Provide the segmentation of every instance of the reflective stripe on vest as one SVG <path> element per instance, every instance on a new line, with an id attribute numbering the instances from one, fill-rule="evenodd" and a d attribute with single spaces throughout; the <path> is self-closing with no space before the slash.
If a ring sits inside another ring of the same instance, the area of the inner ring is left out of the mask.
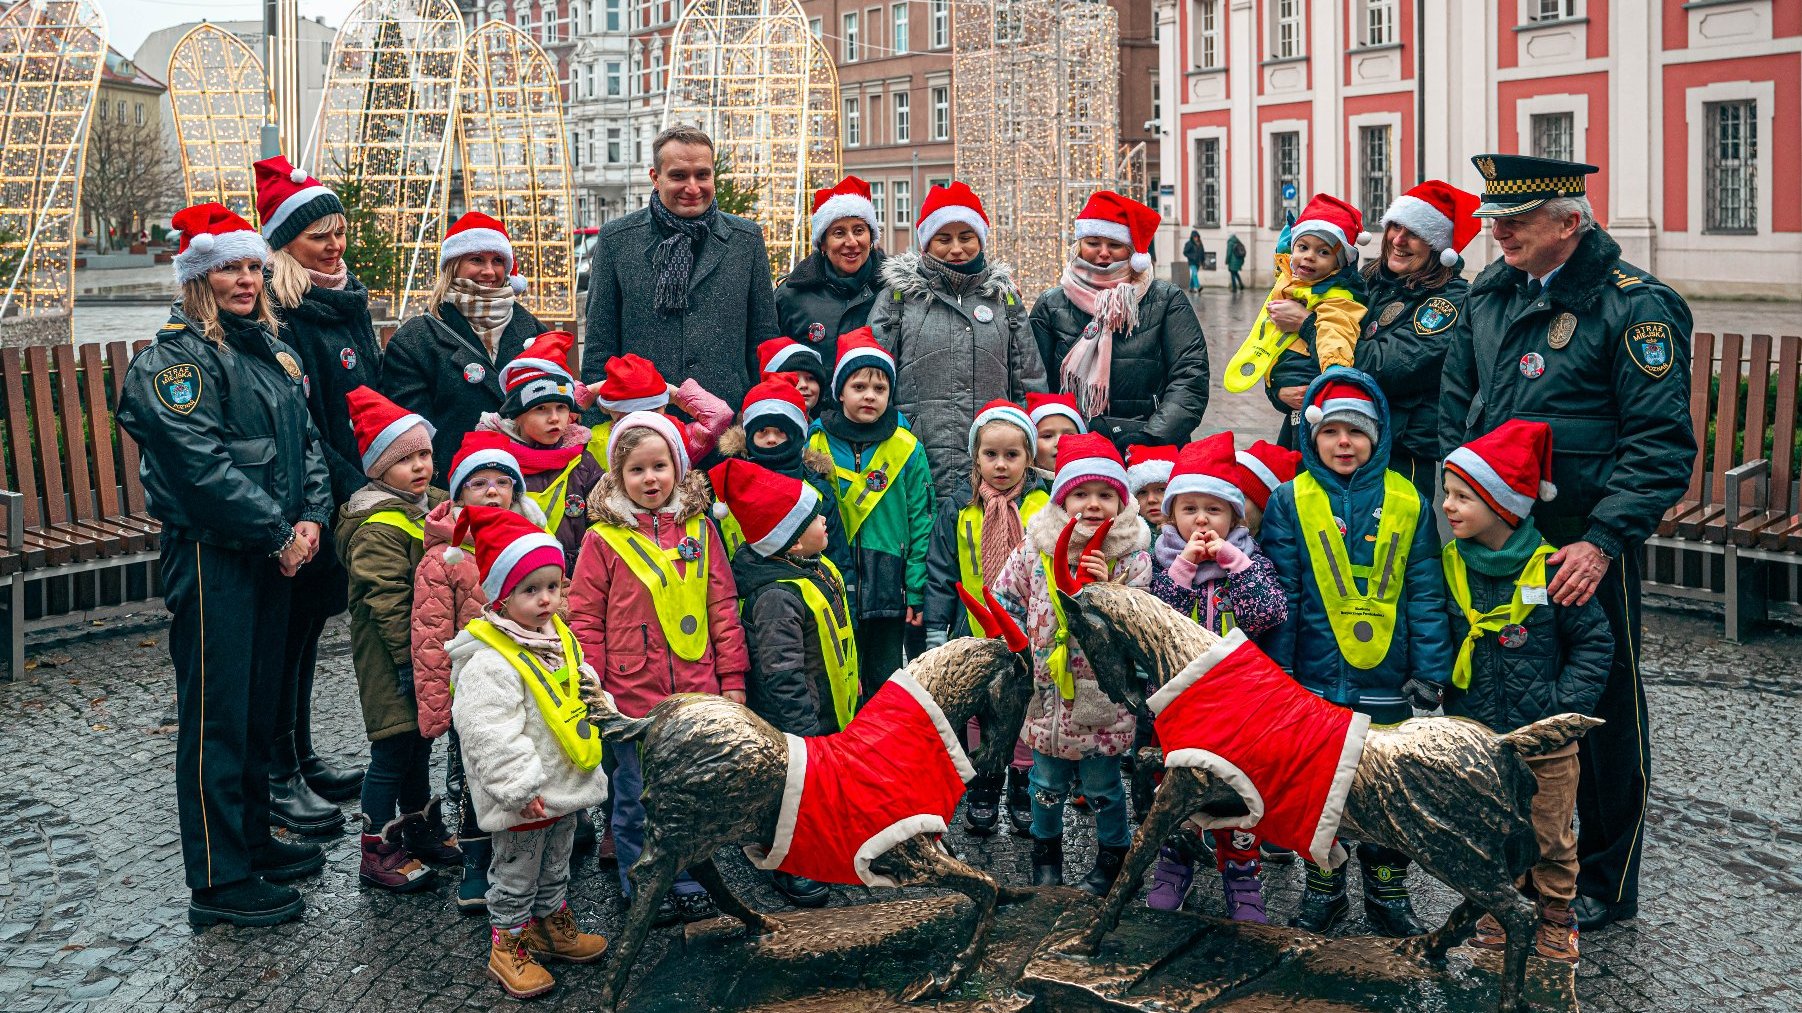
<path id="1" fill-rule="evenodd" d="M 1537 605 L 1523 602 L 1523 587 L 1546 588 L 1545 561 L 1555 550 L 1553 546 L 1542 541 L 1516 578 L 1511 601 L 1480 614 L 1472 607 L 1466 566 L 1455 539 L 1446 544 L 1442 551 L 1442 563 L 1450 596 L 1471 626 L 1459 649 L 1452 674 L 1452 684 L 1460 690 L 1468 689 L 1471 680 L 1474 645 L 1487 633 L 1501 631 L 1505 626 L 1522 624 Z"/>
<path id="2" fill-rule="evenodd" d="M 896 479 L 918 445 L 918 440 L 908 430 L 897 428 L 892 437 L 880 443 L 862 471 L 856 471 L 838 465 L 834 456 L 835 477 L 848 484 L 839 497 L 839 507 L 848 542 L 855 542 L 859 531 Z M 809 440 L 810 448 L 832 457 L 829 441 L 823 431 L 816 431 Z"/>
<path id="3" fill-rule="evenodd" d="M 537 505 L 546 518 L 544 532 L 556 536 L 566 517 L 564 499 L 570 477 L 587 455 L 586 449 L 583 454 L 579 454 L 564 468 L 550 485 L 538 492 L 527 492 L 527 496 Z"/>
<path id="4" fill-rule="evenodd" d="M 1247 337 L 1231 358 L 1221 380 L 1225 389 L 1233 393 L 1244 393 L 1263 381 L 1269 370 L 1282 352 L 1293 344 L 1304 353 L 1308 346 L 1294 334 L 1282 331 L 1268 319 L 1267 309 L 1260 310 Z M 1349 299 L 1355 298 L 1347 288 L 1335 285 L 1316 296 L 1308 286 L 1290 285 L 1287 297 L 1301 302 L 1311 310 L 1318 302 L 1329 297 Z M 1271 298 L 1277 298 L 1279 293 L 1272 291 Z"/>
<path id="5" fill-rule="evenodd" d="M 1074 676 L 1070 666 L 1067 621 L 1057 593 L 1052 558 L 1042 552 L 1039 556 L 1044 575 L 1051 592 L 1048 596 L 1053 610 L 1055 621 L 1052 650 L 1047 660 L 1052 681 L 1064 701 L 1073 701 L 1075 697 Z M 1108 568 L 1111 575 L 1115 564 L 1108 562 Z"/>
<path id="6" fill-rule="evenodd" d="M 1342 656 L 1351 666 L 1366 670 L 1376 667 L 1389 654 L 1408 558 L 1420 511 L 1420 495 L 1406 478 L 1393 471 L 1384 471 L 1384 497 L 1374 551 L 1375 566 L 1355 566 L 1350 563 L 1344 536 L 1334 516 L 1326 491 L 1312 474 L 1305 471 L 1292 482 L 1303 541 L 1313 576 Z M 1363 578 L 1365 590 L 1359 590 L 1358 579 Z"/>
<path id="7" fill-rule="evenodd" d="M 849 605 L 845 604 L 845 619 L 841 623 L 838 612 L 813 580 L 801 578 L 778 581 L 796 586 L 813 618 L 832 696 L 834 711 L 840 731 L 847 726 L 858 707 L 860 688 L 859 667 L 854 632 L 849 615 Z M 821 556 L 820 561 L 841 590 L 841 603 L 843 582 L 839 572 L 831 561 Z"/>
<path id="8" fill-rule="evenodd" d="M 613 420 L 609 419 L 592 428 L 590 438 L 584 451 L 597 462 L 603 471 L 609 470 L 607 446 Z"/>
<path id="9" fill-rule="evenodd" d="M 406 532 L 415 540 L 424 542 L 424 531 L 422 522 L 416 521 L 400 510 L 389 509 L 375 512 L 364 518 L 363 524 L 373 523 L 400 529 Z"/>
<path id="10" fill-rule="evenodd" d="M 727 555 L 728 560 L 733 558 L 746 541 L 742 527 L 728 510 L 724 517 L 719 518 L 718 527 Z"/>
<path id="11" fill-rule="evenodd" d="M 666 640 L 677 657 L 690 662 L 698 661 L 705 655 L 709 642 L 707 615 L 710 554 L 704 519 L 698 515 L 688 520 L 684 530 L 685 537 L 695 539 L 702 547 L 700 559 L 685 564 L 685 571 L 678 570 L 679 548 L 663 548 L 636 530 L 609 524 L 598 524 L 592 528 L 624 561 L 630 570 L 649 591 Z"/>
<path id="12" fill-rule="evenodd" d="M 581 651 L 571 632 L 560 617 L 553 615 L 553 623 L 562 645 L 564 665 L 555 672 L 546 672 L 530 652 L 508 635 L 484 619 L 473 619 L 465 627 L 476 639 L 501 654 L 519 674 L 538 710 L 567 757 L 582 770 L 592 771 L 600 764 L 602 749 L 600 734 L 588 721 L 587 707 L 580 696 L 580 675 Z"/>
<path id="13" fill-rule="evenodd" d="M 970 504 L 961 509 L 957 515 L 956 546 L 961 584 L 980 601 L 987 579 L 981 571 L 981 543 L 985 512 L 981 504 Z M 1018 506 L 1022 528 L 1049 502 L 1049 495 L 1044 489 L 1037 489 L 1028 493 Z M 980 623 L 973 615 L 969 615 L 970 635 L 979 638 L 985 637 Z"/>

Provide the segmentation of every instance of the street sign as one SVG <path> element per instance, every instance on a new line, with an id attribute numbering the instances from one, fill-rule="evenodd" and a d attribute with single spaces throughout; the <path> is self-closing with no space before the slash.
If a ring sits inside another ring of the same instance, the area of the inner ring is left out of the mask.
<path id="1" fill-rule="evenodd" d="M 1159 187 L 1160 196 L 1174 196 L 1175 189 L 1173 184 L 1164 184 Z"/>
<path id="2" fill-rule="evenodd" d="M 1281 189 L 1282 199 L 1286 201 L 1292 201 L 1296 199 L 1298 195 L 1298 187 L 1292 182 L 1285 182 Z"/>

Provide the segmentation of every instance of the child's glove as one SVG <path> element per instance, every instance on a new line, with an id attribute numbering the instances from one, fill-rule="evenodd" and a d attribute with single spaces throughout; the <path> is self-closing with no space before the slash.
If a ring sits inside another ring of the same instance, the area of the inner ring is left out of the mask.
<path id="1" fill-rule="evenodd" d="M 397 666 L 396 673 L 397 685 L 401 694 L 409 699 L 414 697 L 415 693 L 414 686 L 414 670 L 411 664 Z"/>
<path id="2" fill-rule="evenodd" d="M 1221 540 L 1215 545 L 1214 561 L 1229 573 L 1239 573 L 1251 566 L 1251 559 L 1246 553 L 1228 541 Z"/>
<path id="3" fill-rule="evenodd" d="M 1402 690 L 1416 709 L 1433 712 L 1441 706 L 1443 694 L 1443 686 L 1416 678 L 1410 678 L 1404 683 Z"/>

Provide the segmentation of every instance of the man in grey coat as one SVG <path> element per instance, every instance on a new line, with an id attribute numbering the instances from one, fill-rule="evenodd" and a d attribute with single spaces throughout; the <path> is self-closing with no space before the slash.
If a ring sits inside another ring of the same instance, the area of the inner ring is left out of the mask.
<path id="1" fill-rule="evenodd" d="M 691 126 L 664 129 L 652 143 L 654 192 L 648 207 L 604 225 L 597 238 L 591 266 L 587 328 L 580 369 L 585 384 L 599 384 L 608 357 L 633 352 L 652 362 L 671 383 L 691 377 L 729 405 L 739 404 L 758 375 L 756 345 L 778 334 L 771 270 L 759 224 L 718 210 L 714 202 L 714 149 L 709 135 Z"/>

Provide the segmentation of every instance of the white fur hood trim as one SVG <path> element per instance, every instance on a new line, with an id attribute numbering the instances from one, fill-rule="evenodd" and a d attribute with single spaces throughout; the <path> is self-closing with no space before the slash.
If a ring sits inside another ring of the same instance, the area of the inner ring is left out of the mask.
<path id="1" fill-rule="evenodd" d="M 1140 519 L 1135 498 L 1128 497 L 1102 545 L 1102 551 L 1109 560 L 1117 560 L 1135 551 L 1148 549 L 1150 545 L 1149 527 Z M 1049 555 L 1055 552 L 1057 541 L 1070 516 L 1063 507 L 1054 502 L 1048 502 L 1027 523 L 1025 531 L 1026 537 L 1040 553 Z M 1072 542 L 1076 543 L 1081 535 L 1073 535 Z"/>
<path id="2" fill-rule="evenodd" d="M 909 298 L 925 298 L 932 293 L 931 284 L 921 265 L 922 254 L 915 250 L 887 257 L 880 268 L 883 282 Z M 985 279 L 979 290 L 981 296 L 997 299 L 1014 289 L 1010 266 L 1001 262 L 991 262 L 988 266 Z"/>

